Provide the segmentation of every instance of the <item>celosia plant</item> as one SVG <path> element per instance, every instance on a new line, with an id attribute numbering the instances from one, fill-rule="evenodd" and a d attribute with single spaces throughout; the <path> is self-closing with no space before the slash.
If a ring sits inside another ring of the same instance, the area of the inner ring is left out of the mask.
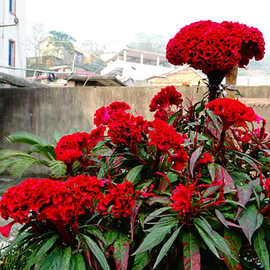
<path id="1" fill-rule="evenodd" d="M 17 133 L 9 136 L 10 142 L 25 142 L 31 145 L 31 151 L 0 150 L 0 172 L 6 171 L 15 172 L 18 176 L 33 163 L 49 167 L 50 179 L 27 179 L 17 186 L 10 188 L 2 197 L 0 203 L 0 215 L 9 222 L 0 228 L 0 232 L 4 237 L 8 236 L 13 225 L 18 222 L 22 227 L 9 246 L 1 250 L 0 269 L 88 269 L 146 270 L 151 269 L 170 270 L 231 269 L 270 269 L 268 249 L 270 245 L 269 231 L 270 227 L 270 134 L 265 130 L 266 122 L 250 108 L 239 101 L 226 98 L 215 99 L 216 95 L 206 105 L 204 99 L 194 105 L 190 102 L 184 108 L 182 95 L 172 86 L 167 86 L 154 96 L 148 109 L 154 113 L 154 121 L 147 121 L 141 116 L 130 113 L 131 107 L 124 102 L 115 102 L 97 110 L 94 116 L 95 129 L 90 132 L 79 132 L 63 136 L 53 147 L 37 136 Z M 225 22 L 220 24 L 207 21 L 192 24 L 181 30 L 169 43 L 167 49 L 167 58 L 175 64 L 187 63 L 206 72 L 210 80 L 215 77 L 215 82 L 220 84 L 220 78 L 234 65 L 246 65 L 251 58 L 261 59 L 264 52 L 264 44 L 261 33 L 256 29 L 244 25 Z M 42 156 L 38 158 L 34 154 L 38 153 Z"/>
<path id="2" fill-rule="evenodd" d="M 265 44 L 262 33 L 256 28 L 234 22 L 229 22 L 225 21 L 220 23 L 209 21 L 199 21 L 186 26 L 180 29 L 178 33 L 168 42 L 167 47 L 166 55 L 169 62 L 175 65 L 189 64 L 193 68 L 201 70 L 207 75 L 209 82 L 209 86 L 210 94 L 209 99 L 212 100 L 218 97 L 219 84 L 221 83 L 224 77 L 231 69 L 237 65 L 240 67 L 245 67 L 253 57 L 257 60 L 261 60 L 264 56 L 265 48 Z"/>
<path id="3" fill-rule="evenodd" d="M 117 102 L 97 110 L 94 119 L 97 128 L 89 133 L 76 133 L 62 137 L 56 145 L 54 166 L 59 165 L 65 168 L 65 173 L 58 179 L 27 179 L 17 186 L 10 188 L 3 196 L 0 202 L 1 217 L 12 221 L 0 229 L 3 236 L 7 236 L 14 223 L 24 224 L 17 239 L 2 255 L 2 268 L 11 265 L 9 269 L 16 269 L 15 264 L 20 265 L 24 264 L 24 269 L 30 269 L 34 266 L 48 269 L 55 264 L 57 268 L 70 269 L 75 266 L 84 269 L 208 269 L 208 265 L 222 269 L 253 269 L 254 265 L 250 262 L 250 258 L 256 258 L 257 264 L 269 269 L 269 260 L 267 251 L 270 210 L 269 206 L 270 148 L 270 136 L 265 130 L 265 121 L 254 113 L 252 108 L 232 99 L 217 99 L 206 104 L 202 103 L 191 104 L 185 109 L 182 104 L 182 96 L 173 86 L 163 88 L 152 100 L 149 109 L 153 112 L 161 112 L 166 117 L 160 117 L 156 113 L 153 121 L 144 120 L 142 116 L 135 116 L 128 112 L 130 106 L 122 102 Z"/>

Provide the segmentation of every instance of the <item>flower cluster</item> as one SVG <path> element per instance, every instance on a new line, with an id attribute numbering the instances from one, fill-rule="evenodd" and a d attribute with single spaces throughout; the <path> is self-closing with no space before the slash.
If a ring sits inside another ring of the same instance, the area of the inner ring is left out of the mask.
<path id="1" fill-rule="evenodd" d="M 215 180 L 210 184 L 204 184 L 198 185 L 198 179 L 195 181 L 190 181 L 185 185 L 179 184 L 172 193 L 171 199 L 174 203 L 170 204 L 173 210 L 178 212 L 180 216 L 183 216 L 188 223 L 191 216 L 195 216 L 199 214 L 206 208 L 215 207 L 225 202 L 224 197 L 224 179 Z M 219 191 L 218 195 L 217 197 L 215 193 Z"/>
<path id="2" fill-rule="evenodd" d="M 217 70 L 226 72 L 238 64 L 242 67 L 248 64 L 250 59 L 254 57 L 257 60 L 261 60 L 264 55 L 265 46 L 262 34 L 258 29 L 237 23 L 229 22 L 216 23 L 209 20 L 207 21 L 198 21 L 182 28 L 167 44 L 166 56 L 169 62 L 175 65 L 189 64 L 193 68 L 202 70 L 206 74 Z"/>
<path id="3" fill-rule="evenodd" d="M 0 202 L 0 210 L 1 216 L 5 219 L 12 218 L 14 222 L 21 223 L 28 223 L 32 221 L 47 221 L 56 225 L 60 224 L 63 226 L 75 224 L 80 216 L 86 213 L 90 215 L 93 213 L 95 201 L 99 199 L 102 195 L 101 190 L 105 184 L 97 178 L 84 175 L 77 176 L 69 178 L 66 182 L 47 179 L 35 179 L 29 178 L 17 186 L 10 188 L 3 196 Z"/>
<path id="4" fill-rule="evenodd" d="M 236 125 L 234 126 L 241 125 L 245 125 L 245 121 L 250 122 L 256 121 L 257 117 L 253 109 L 240 102 L 240 101 L 228 98 L 219 98 L 209 102 L 206 106 L 206 108 L 210 110 L 216 115 L 220 117 L 223 123 L 223 127 L 224 129 L 228 129 L 231 125 Z"/>
<path id="5" fill-rule="evenodd" d="M 135 200 L 136 194 L 134 190 L 133 184 L 131 182 L 125 181 L 124 183 L 120 183 L 115 186 L 110 187 L 107 192 L 103 197 L 101 197 L 97 207 L 99 212 L 103 215 L 108 215 L 110 212 L 114 218 L 126 217 L 130 216 L 133 207 L 135 203 Z"/>
<path id="6" fill-rule="evenodd" d="M 164 152 L 168 154 L 170 159 L 174 161 L 173 169 L 180 170 L 184 168 L 185 164 L 188 160 L 188 156 L 184 148 L 181 144 L 185 143 L 184 142 L 184 138 L 180 134 L 176 132 L 175 128 L 166 122 L 159 119 L 156 119 L 151 123 L 152 129 L 149 133 L 150 140 L 149 144 L 154 146 L 160 151 Z"/>
<path id="7" fill-rule="evenodd" d="M 110 104 L 110 105 L 105 107 L 103 106 L 97 110 L 94 116 L 94 124 L 97 126 L 104 125 L 108 125 L 112 120 L 113 122 L 113 117 L 114 113 L 119 112 L 124 112 L 128 110 L 130 110 L 130 106 L 127 103 L 123 102 L 118 102 L 118 101 Z"/>
<path id="8" fill-rule="evenodd" d="M 179 109 L 181 108 L 183 100 L 182 98 L 182 94 L 178 92 L 174 86 L 167 86 L 163 88 L 162 88 L 160 92 L 153 97 L 149 106 L 151 112 L 152 112 L 156 111 L 155 116 L 155 118 L 159 118 L 159 119 L 167 121 L 169 116 L 173 113 L 172 111 L 172 107 L 174 104 L 176 108 Z"/>
<path id="9" fill-rule="evenodd" d="M 108 135 L 111 138 L 113 143 L 117 145 L 122 145 L 127 147 L 136 152 L 136 148 L 139 143 L 141 142 L 142 138 L 142 134 L 143 132 L 147 132 L 148 128 L 148 122 L 144 120 L 140 115 L 136 117 L 128 113 L 121 111 L 114 113 L 114 121 L 111 121 L 108 125 Z"/>
<path id="10" fill-rule="evenodd" d="M 88 164 L 86 157 L 98 142 L 102 140 L 104 135 L 105 127 L 101 126 L 93 130 L 92 130 L 90 134 L 85 132 L 79 132 L 69 135 L 63 136 L 59 141 L 56 146 L 55 151 L 57 160 L 61 160 L 67 165 L 72 165 L 75 160 L 78 160 L 82 166 L 87 166 Z"/>

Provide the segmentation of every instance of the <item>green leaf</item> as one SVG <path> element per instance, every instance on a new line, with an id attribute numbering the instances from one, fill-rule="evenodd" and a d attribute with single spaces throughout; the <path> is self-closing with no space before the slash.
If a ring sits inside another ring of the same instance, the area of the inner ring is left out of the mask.
<path id="1" fill-rule="evenodd" d="M 90 249 L 91 251 L 99 262 L 103 269 L 104 270 L 110 270 L 110 268 L 106 259 L 103 252 L 102 251 L 98 246 L 92 239 L 85 235 L 82 235 L 85 240 L 87 245 Z"/>
<path id="2" fill-rule="evenodd" d="M 224 234 L 224 238 L 226 239 L 230 250 L 234 258 L 239 258 L 239 252 L 241 248 L 242 244 L 242 242 L 241 235 L 238 233 L 230 229 L 227 229 Z M 230 257 L 225 254 L 223 254 L 224 258 L 224 261 L 229 270 L 242 270 L 241 263 Z"/>
<path id="3" fill-rule="evenodd" d="M 144 223 L 145 224 L 146 224 L 152 220 L 158 217 L 164 212 L 172 208 L 170 207 L 163 207 L 159 209 L 158 209 L 151 213 L 145 218 Z"/>
<path id="4" fill-rule="evenodd" d="M 142 170 L 144 166 L 143 165 L 139 165 L 135 167 L 130 170 L 126 176 L 126 178 L 128 181 L 133 183 L 134 185 L 137 184 L 140 179 L 140 175 Z"/>
<path id="5" fill-rule="evenodd" d="M 6 159 L 0 160 L 0 174 L 4 173 L 15 161 L 13 158 L 8 158 L 10 159 Z"/>
<path id="6" fill-rule="evenodd" d="M 96 237 L 100 240 L 106 245 L 107 245 L 107 242 L 105 238 L 104 237 L 103 233 L 95 226 L 92 226 L 86 229 L 86 231 L 90 234 L 91 234 Z"/>
<path id="7" fill-rule="evenodd" d="M 25 265 L 25 270 L 30 270 L 32 266 L 32 265 L 36 264 L 39 260 L 41 260 L 44 255 L 49 251 L 59 237 L 58 235 L 54 235 L 46 241 L 40 248 L 39 246 L 37 252 L 32 255 L 28 261 L 26 267 Z"/>
<path id="8" fill-rule="evenodd" d="M 64 270 L 69 269 L 70 265 L 71 258 L 72 252 L 71 247 L 66 247 L 68 248 L 65 248 L 62 259 L 61 267 L 60 270 Z"/>
<path id="9" fill-rule="evenodd" d="M 24 152 L 19 151 L 10 149 L 2 149 L 4 150 L 0 150 L 0 170 L 3 171 L 9 168 L 10 168 L 10 172 L 13 176 L 17 177 L 21 177 L 25 170 L 29 168 L 31 166 L 35 164 L 40 165 L 46 165 L 47 167 L 47 161 L 41 160 L 38 159 Z"/>
<path id="10" fill-rule="evenodd" d="M 116 267 L 116 270 L 125 270 L 128 268 L 129 254 L 129 247 L 130 249 L 129 243 L 129 239 L 127 235 L 121 234 L 117 240 L 115 241 L 113 246 L 114 248 L 113 255 Z"/>
<path id="11" fill-rule="evenodd" d="M 201 155 L 203 148 L 203 146 L 201 146 L 198 148 L 191 154 L 189 168 L 192 176 L 193 178 L 194 172 L 194 168 L 197 161 Z"/>
<path id="12" fill-rule="evenodd" d="M 263 229 L 260 229 L 254 236 L 253 245 L 254 243 L 254 248 L 260 260 L 263 265 L 265 270 L 270 270 L 269 257 L 269 253 L 267 247 L 267 245 L 265 239 L 265 233 Z"/>
<path id="13" fill-rule="evenodd" d="M 7 137 L 8 141 L 12 143 L 23 143 L 33 145 L 37 144 L 44 145 L 48 145 L 48 142 L 44 139 L 36 135 L 32 134 L 28 132 L 23 131 L 19 131 L 12 134 Z"/>
<path id="14" fill-rule="evenodd" d="M 228 228 L 227 222 L 223 214 L 217 209 L 215 209 L 215 213 L 220 222 L 227 228 Z"/>
<path id="15" fill-rule="evenodd" d="M 190 232 L 185 232 L 183 235 L 182 244 L 183 242 L 183 255 L 184 269 L 187 270 L 200 270 L 201 268 L 200 257 L 200 253 L 199 246 L 197 242 L 197 240 L 192 232 L 188 231 Z"/>
<path id="16" fill-rule="evenodd" d="M 50 175 L 54 177 L 58 178 L 62 177 L 66 175 L 67 166 L 66 165 L 63 161 L 57 160 L 53 161 L 52 160 L 49 164 Z"/>
<path id="17" fill-rule="evenodd" d="M 167 176 L 171 184 L 177 181 L 178 179 L 178 175 L 174 173 L 170 172 L 167 174 Z"/>
<path id="18" fill-rule="evenodd" d="M 154 265 L 153 269 L 157 267 L 157 266 L 166 254 L 171 247 L 178 235 L 180 231 L 181 227 L 179 227 L 172 235 L 163 246 L 162 249 L 161 249 L 159 254 Z"/>
<path id="19" fill-rule="evenodd" d="M 201 227 L 195 224 L 194 224 L 201 237 L 204 241 L 207 246 L 212 252 L 216 257 L 220 259 L 220 257 L 216 248 L 215 245 L 214 241 L 213 241 L 203 229 L 201 229 Z"/>
<path id="20" fill-rule="evenodd" d="M 104 237 L 106 241 L 107 246 L 110 246 L 117 238 L 119 234 L 117 231 L 108 231 L 104 233 Z"/>
<path id="21" fill-rule="evenodd" d="M 27 153 L 31 154 L 33 153 L 37 153 L 42 155 L 46 158 L 50 160 L 56 160 L 55 147 L 51 145 L 43 145 L 35 144 L 37 145 L 33 145 L 33 146 Z"/>
<path id="22" fill-rule="evenodd" d="M 172 226 L 165 226 L 163 227 L 159 227 L 149 233 L 145 238 L 142 243 L 139 247 L 132 255 L 134 255 L 145 252 L 145 251 L 150 250 L 161 243 L 166 236 L 171 230 Z"/>
<path id="23" fill-rule="evenodd" d="M 56 246 L 49 254 L 47 257 L 47 261 L 46 259 L 45 262 L 41 267 L 40 270 L 56 270 L 60 269 L 62 256 L 62 249 L 58 246 Z"/>
<path id="24" fill-rule="evenodd" d="M 82 254 L 77 254 L 75 255 L 76 261 L 76 265 L 75 270 L 87 270 L 84 258 Z"/>
<path id="25" fill-rule="evenodd" d="M 252 205 L 242 211 L 238 219 L 240 225 L 245 235 L 251 244 L 251 239 L 255 231 L 262 225 L 263 219 L 263 215 L 258 212 L 258 210 L 255 205 Z"/>
<path id="26" fill-rule="evenodd" d="M 133 270 L 142 270 L 149 264 L 150 260 L 150 256 L 149 256 L 148 252 L 142 252 L 144 253 L 136 254 L 136 255 L 134 259 L 134 263 L 132 269 Z"/>
<path id="27" fill-rule="evenodd" d="M 18 178 L 22 177 L 22 176 L 27 169 L 31 167 L 31 166 L 35 164 L 39 164 L 40 163 L 39 160 L 36 159 L 31 157 L 29 158 L 25 158 L 27 157 L 20 159 L 15 159 L 15 161 L 10 167 L 10 173 L 13 177 Z"/>
<path id="28" fill-rule="evenodd" d="M 194 224 L 201 227 L 201 229 L 205 231 L 211 239 L 218 250 L 221 251 L 227 255 L 232 257 L 232 255 L 227 243 L 226 240 L 215 231 L 212 228 L 205 218 L 201 217 L 202 218 L 198 218 L 194 219 Z"/>
<path id="29" fill-rule="evenodd" d="M 69 270 L 76 270 L 76 254 L 74 255 L 72 255 L 70 261 L 70 265 Z"/>

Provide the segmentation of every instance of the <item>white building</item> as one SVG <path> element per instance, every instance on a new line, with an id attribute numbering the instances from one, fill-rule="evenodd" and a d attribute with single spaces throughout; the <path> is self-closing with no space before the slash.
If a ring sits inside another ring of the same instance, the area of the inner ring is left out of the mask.
<path id="1" fill-rule="evenodd" d="M 119 79 L 123 81 L 128 81 L 126 80 L 131 79 L 134 81 L 141 81 L 152 76 L 158 75 L 169 72 L 174 69 L 167 61 L 165 55 L 157 53 L 138 50 L 136 49 L 126 48 L 115 54 L 112 58 L 106 59 L 105 63 L 107 65 L 101 72 L 102 76 L 108 74 L 116 70 L 121 70 L 121 73 Z"/>
<path id="2" fill-rule="evenodd" d="M 10 68 L 25 68 L 26 66 L 25 39 L 24 41 L 25 29 L 25 0 L 0 0 L 0 72 L 2 72 L 22 77 L 25 77 L 25 71 L 21 70 L 15 70 Z M 11 69 L 4 68 L 2 67 L 8 67 Z"/>

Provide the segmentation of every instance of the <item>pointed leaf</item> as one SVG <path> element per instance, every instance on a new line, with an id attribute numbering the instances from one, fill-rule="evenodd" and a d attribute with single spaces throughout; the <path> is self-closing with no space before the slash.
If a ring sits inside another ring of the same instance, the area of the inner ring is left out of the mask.
<path id="1" fill-rule="evenodd" d="M 40 270 L 56 270 L 60 269 L 62 256 L 62 249 L 58 246 L 57 246 L 52 250 L 54 251 L 50 252 L 45 261 L 43 265 L 42 263 Z"/>
<path id="2" fill-rule="evenodd" d="M 167 253 L 168 251 L 171 247 L 178 235 L 180 231 L 181 227 L 179 227 L 172 235 L 168 240 L 163 246 L 158 256 L 154 265 L 153 269 L 155 269 L 160 262 Z"/>
<path id="3" fill-rule="evenodd" d="M 51 161 L 49 164 L 50 175 L 54 177 L 58 178 L 62 177 L 66 175 L 67 168 L 66 164 L 62 161 L 58 160 L 54 160 L 56 161 Z"/>
<path id="4" fill-rule="evenodd" d="M 212 163 L 208 165 L 208 168 L 212 181 L 217 180 L 221 180 L 223 179 L 225 184 L 224 188 L 224 192 L 227 193 L 228 193 L 235 190 L 234 180 L 233 179 L 227 171 L 227 170 L 218 164 Z"/>
<path id="5" fill-rule="evenodd" d="M 254 236 L 254 248 L 260 260 L 263 265 L 265 270 L 270 270 L 269 257 L 269 253 L 265 239 L 265 234 L 264 230 L 260 229 Z"/>
<path id="6" fill-rule="evenodd" d="M 16 159 L 14 163 L 10 166 L 10 173 L 13 177 L 18 178 L 22 177 L 22 176 L 27 169 L 31 167 L 31 166 L 35 164 L 39 164 L 39 160 L 38 160 L 34 158 L 24 158 L 22 159 Z"/>
<path id="7" fill-rule="evenodd" d="M 75 270 L 87 270 L 84 258 L 82 254 L 77 254 L 75 255 L 76 261 L 76 265 Z"/>
<path id="8" fill-rule="evenodd" d="M 66 247 L 68 248 L 65 248 L 62 259 L 61 268 L 60 270 L 64 270 L 69 269 L 70 265 L 70 263 L 72 252 L 71 247 Z"/>
<path id="9" fill-rule="evenodd" d="M 135 167 L 130 170 L 126 176 L 126 178 L 128 181 L 134 183 L 132 184 L 137 184 L 137 183 L 140 179 L 140 174 L 143 168 L 143 165 L 139 165 Z"/>
<path id="10" fill-rule="evenodd" d="M 240 203 L 245 206 L 249 200 L 251 196 L 252 192 L 252 187 L 249 185 L 245 185 L 247 186 L 237 186 L 237 195 L 239 203 Z M 235 219 L 237 219 L 243 208 L 239 207 L 236 215 Z"/>
<path id="11" fill-rule="evenodd" d="M 107 246 L 110 246 L 117 238 L 119 234 L 117 231 L 108 231 L 104 233 L 104 237 L 106 241 Z"/>
<path id="12" fill-rule="evenodd" d="M 37 144 L 44 145 L 48 145 L 48 142 L 44 139 L 38 136 L 28 132 L 22 131 L 18 131 L 20 132 L 16 132 L 8 136 L 7 139 L 12 143 L 23 143 L 33 145 Z"/>
<path id="13" fill-rule="evenodd" d="M 147 216 L 144 221 L 144 224 L 146 224 L 155 218 L 158 217 L 164 212 L 172 208 L 170 207 L 163 207 L 161 208 L 156 210 Z"/>
<path id="14" fill-rule="evenodd" d="M 224 234 L 224 238 L 228 241 L 227 242 L 232 254 L 235 258 L 239 258 L 239 252 L 241 248 L 242 244 L 241 234 L 240 236 L 239 233 L 235 232 L 232 230 L 226 230 Z M 235 260 L 225 254 L 223 254 L 224 258 L 224 261 L 229 270 L 242 270 L 242 268 L 241 263 Z"/>
<path id="15" fill-rule="evenodd" d="M 197 240 L 192 232 L 185 232 L 183 236 L 183 255 L 184 269 L 187 270 L 200 270 L 201 268 L 200 257 L 200 253 L 199 246 L 197 242 Z"/>
<path id="16" fill-rule="evenodd" d="M 121 234 L 118 239 L 114 242 L 114 246 L 113 244 L 114 250 L 113 255 L 116 267 L 116 270 L 125 270 L 128 268 L 129 254 L 129 239 L 126 235 L 122 234 Z"/>
<path id="17" fill-rule="evenodd" d="M 201 217 L 202 218 L 198 218 L 194 219 L 194 224 L 201 227 L 201 229 L 205 231 L 211 239 L 218 250 L 221 251 L 229 256 L 233 256 L 232 255 L 229 248 L 227 243 L 226 240 L 215 231 L 212 228 L 205 218 Z"/>
<path id="18" fill-rule="evenodd" d="M 149 252 L 146 252 L 138 254 L 135 256 L 134 263 L 132 269 L 133 270 L 142 270 L 148 265 L 150 261 L 150 257 L 148 253 Z"/>
<path id="19" fill-rule="evenodd" d="M 262 225 L 263 219 L 263 215 L 258 212 L 258 210 L 255 205 L 252 205 L 242 211 L 238 219 L 240 225 L 245 235 L 251 244 L 251 239 L 255 231 Z"/>
<path id="20" fill-rule="evenodd" d="M 223 214 L 217 209 L 215 209 L 215 213 L 217 217 L 223 225 L 227 228 L 228 228 L 228 225 L 226 220 Z"/>
<path id="21" fill-rule="evenodd" d="M 100 248 L 98 246 L 92 239 L 85 235 L 83 235 L 83 237 L 85 240 L 88 246 L 100 264 L 102 266 L 103 270 L 110 270 L 110 268 L 104 254 Z"/>
<path id="22" fill-rule="evenodd" d="M 106 239 L 105 239 L 103 234 L 95 225 L 93 226 L 92 226 L 86 229 L 86 231 L 90 234 L 94 235 L 96 237 L 100 240 L 106 245 L 107 243 Z"/>
<path id="23" fill-rule="evenodd" d="M 195 224 L 195 226 L 199 233 L 201 237 L 204 241 L 207 246 L 212 252 L 216 257 L 220 259 L 220 257 L 213 241 L 203 229 L 201 229 L 201 227 Z"/>
<path id="24" fill-rule="evenodd" d="M 130 229 L 131 239 L 133 242 L 134 234 L 134 227 L 137 215 L 141 206 L 142 202 L 143 201 L 136 201 L 132 209 L 130 219 Z"/>
<path id="25" fill-rule="evenodd" d="M 194 172 L 194 168 L 197 161 L 201 155 L 203 148 L 203 146 L 201 146 L 198 148 L 191 154 L 189 168 L 192 176 L 193 178 Z"/>
<path id="26" fill-rule="evenodd" d="M 150 250 L 161 243 L 166 236 L 171 230 L 172 226 L 166 226 L 162 227 L 159 227 L 156 229 L 150 232 L 145 238 L 142 243 L 139 247 L 133 254 L 134 255 L 145 252 L 145 251 Z"/>
<path id="27" fill-rule="evenodd" d="M 37 263 L 38 261 L 42 259 L 42 258 L 49 250 L 54 244 L 59 237 L 58 235 L 54 235 L 46 241 L 38 250 L 35 254 L 35 255 L 30 258 L 32 259 L 29 259 L 26 266 L 25 265 L 25 270 L 30 270 L 32 266 L 33 265 Z"/>

